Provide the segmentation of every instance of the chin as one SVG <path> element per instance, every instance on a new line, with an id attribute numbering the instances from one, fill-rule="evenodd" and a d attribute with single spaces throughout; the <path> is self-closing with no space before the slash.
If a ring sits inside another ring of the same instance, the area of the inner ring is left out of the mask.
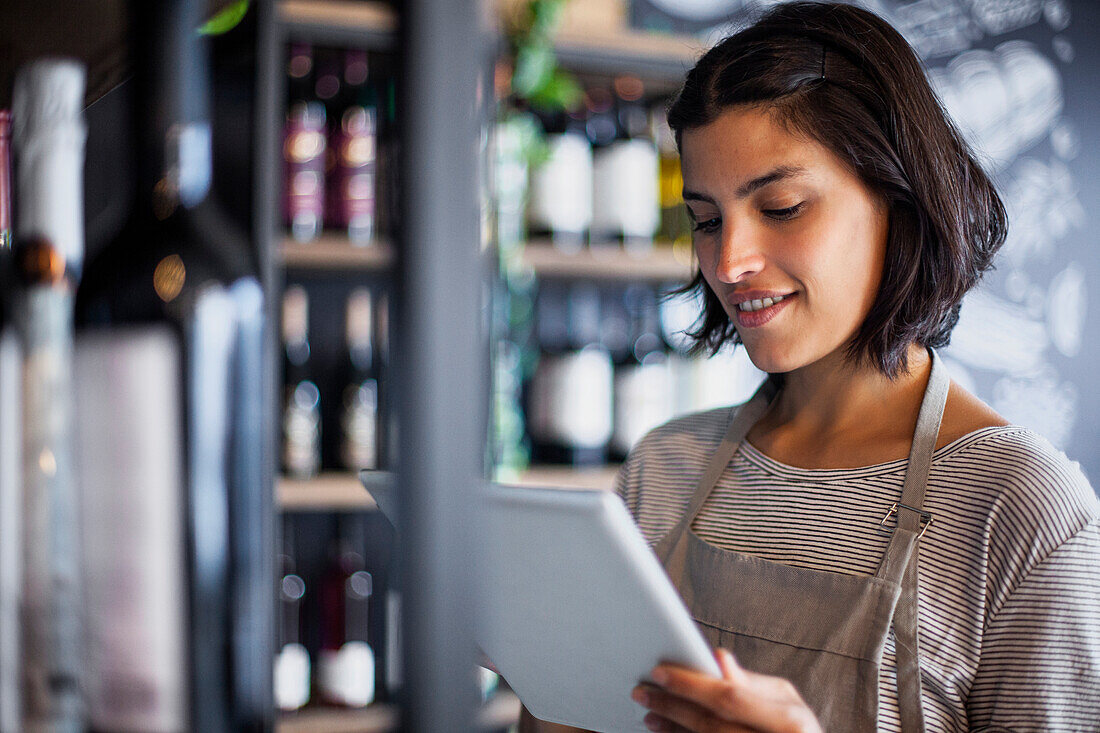
<path id="1" fill-rule="evenodd" d="M 791 372 L 810 363 L 814 360 L 799 353 L 799 349 L 770 344 L 749 344 L 742 342 L 741 347 L 745 349 L 749 358 L 758 369 L 770 374 L 779 374 Z"/>

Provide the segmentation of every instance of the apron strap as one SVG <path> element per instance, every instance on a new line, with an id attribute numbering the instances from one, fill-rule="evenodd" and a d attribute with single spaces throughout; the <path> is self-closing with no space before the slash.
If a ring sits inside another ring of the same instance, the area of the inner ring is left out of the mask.
<path id="1" fill-rule="evenodd" d="M 950 384 L 950 379 L 938 356 L 930 349 L 932 365 L 929 380 L 919 413 L 907 467 L 902 497 L 896 509 L 897 525 L 876 576 L 901 584 L 901 594 L 893 618 L 896 645 L 897 683 L 901 730 L 905 733 L 924 732 L 918 640 L 918 557 L 917 544 L 922 532 L 922 509 L 932 459 Z"/>
<path id="2" fill-rule="evenodd" d="M 653 547 L 655 553 L 666 567 L 673 550 L 700 510 L 750 429 L 762 416 L 778 391 L 776 383 L 769 377 L 764 381 L 751 398 L 740 406 L 731 409 L 732 414 L 729 426 L 720 444 L 711 457 L 694 491 L 687 510 L 678 523 L 662 538 Z"/>

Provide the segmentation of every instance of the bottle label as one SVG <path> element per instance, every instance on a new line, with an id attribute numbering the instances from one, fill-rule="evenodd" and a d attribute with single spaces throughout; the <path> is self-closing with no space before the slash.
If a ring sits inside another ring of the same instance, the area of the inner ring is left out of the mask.
<path id="1" fill-rule="evenodd" d="M 289 388 L 284 412 L 283 457 L 284 467 L 288 474 L 296 478 L 308 478 L 314 475 L 320 467 L 320 409 L 318 388 L 311 381 L 304 381 Z"/>
<path id="2" fill-rule="evenodd" d="M 620 140 L 598 151 L 594 159 L 593 179 L 592 230 L 594 239 L 623 237 L 651 239 L 657 231 L 660 215 L 658 196 L 659 190 L 659 165 L 656 147 L 652 142 L 644 139 Z"/>
<path id="3" fill-rule="evenodd" d="M 369 243 L 374 233 L 376 148 L 374 110 L 361 107 L 351 107 L 345 114 L 334 142 L 335 158 L 330 213 L 335 225 L 346 230 L 352 243 L 362 245 Z"/>
<path id="4" fill-rule="evenodd" d="M 373 651 L 365 641 L 351 641 L 346 643 L 338 650 L 321 650 L 318 668 L 319 685 L 325 698 L 334 703 L 351 707 L 360 707 L 368 705 L 373 701 L 375 692 L 375 659 Z"/>
<path id="5" fill-rule="evenodd" d="M 274 682 L 275 701 L 278 708 L 282 710 L 296 710 L 308 702 L 310 695 L 310 662 L 308 653 L 304 646 L 298 643 L 291 643 L 283 646 L 275 659 Z"/>
<path id="6" fill-rule="evenodd" d="M 612 433 L 612 402 L 613 370 L 610 356 L 607 351 L 597 346 L 588 346 L 582 349 L 560 356 L 544 356 L 535 375 L 533 405 L 533 429 L 539 431 L 538 437 L 571 448 L 598 448 L 606 444 Z"/>
<path id="7" fill-rule="evenodd" d="M 592 183 L 593 161 L 591 147 L 583 136 L 572 132 L 548 136 L 547 143 L 549 149 L 548 158 L 532 173 L 529 219 L 533 228 L 555 232 L 582 234 L 588 229 L 592 221 Z"/>
<path id="8" fill-rule="evenodd" d="M 378 399 L 377 382 L 372 379 L 358 385 L 349 386 L 345 391 L 341 419 L 342 438 L 341 449 L 341 458 L 345 468 L 355 471 L 362 469 L 378 469 L 377 437 L 378 433 Z"/>
<path id="9" fill-rule="evenodd" d="M 323 115 L 310 110 L 301 110 L 289 117 L 285 128 L 283 152 L 285 165 L 284 196 L 284 209 L 287 223 L 291 228 L 292 236 L 300 241 L 307 241 L 313 238 L 320 232 L 324 210 L 326 141 Z"/>

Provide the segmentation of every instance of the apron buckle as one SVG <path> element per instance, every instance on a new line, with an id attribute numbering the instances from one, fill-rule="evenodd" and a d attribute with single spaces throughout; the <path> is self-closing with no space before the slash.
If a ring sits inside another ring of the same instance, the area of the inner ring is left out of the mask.
<path id="1" fill-rule="evenodd" d="M 917 539 L 921 538 L 933 522 L 933 515 L 920 509 L 895 501 L 880 522 L 880 529 L 889 532 L 893 530 L 886 530 L 886 524 L 890 518 L 898 513 L 899 509 L 904 508 L 919 514 L 921 529 Z"/>

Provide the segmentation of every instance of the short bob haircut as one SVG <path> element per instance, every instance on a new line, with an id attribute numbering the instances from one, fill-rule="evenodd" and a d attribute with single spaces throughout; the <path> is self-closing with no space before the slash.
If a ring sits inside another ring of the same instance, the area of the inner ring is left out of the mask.
<path id="1" fill-rule="evenodd" d="M 849 361 L 866 361 L 891 378 L 908 369 L 907 348 L 911 342 L 934 348 L 948 345 L 964 294 L 980 280 L 1007 235 L 1007 215 L 993 184 L 941 106 L 913 49 L 895 29 L 876 15 L 851 5 L 814 2 L 796 2 L 775 7 L 750 26 L 721 41 L 697 62 L 668 110 L 668 120 L 679 146 L 684 130 L 708 125 L 727 109 L 741 105 L 760 105 L 770 110 L 780 124 L 823 145 L 854 171 L 870 189 L 884 198 L 889 209 L 889 229 L 885 263 L 878 294 L 864 322 L 847 347 Z M 705 308 L 690 335 L 694 351 L 716 353 L 725 343 L 740 341 L 733 324 L 699 272 L 680 292 L 702 292 Z"/>

